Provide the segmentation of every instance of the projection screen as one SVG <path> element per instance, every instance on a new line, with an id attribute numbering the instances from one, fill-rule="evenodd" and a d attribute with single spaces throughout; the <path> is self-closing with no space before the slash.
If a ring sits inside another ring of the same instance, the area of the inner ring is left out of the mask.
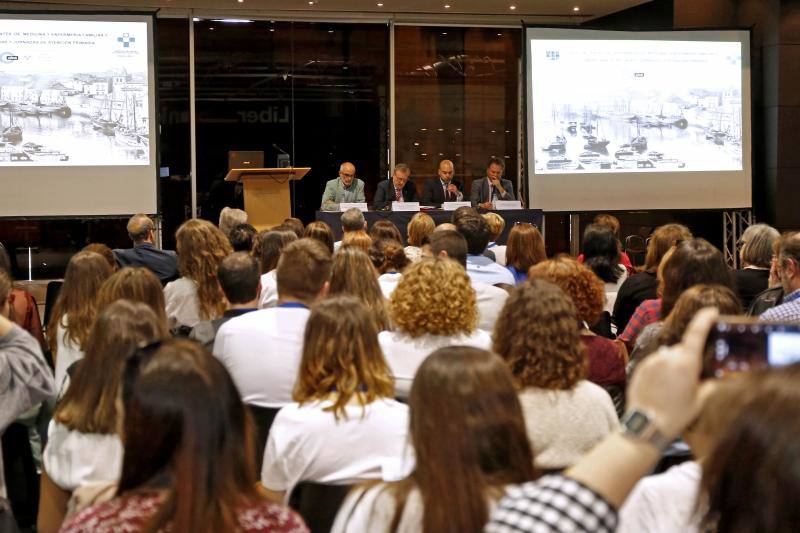
<path id="1" fill-rule="evenodd" d="M 743 31 L 623 32 L 544 28 L 526 28 L 527 168 L 531 207 L 552 211 L 751 208 L 751 140 L 749 32 Z"/>
<path id="2" fill-rule="evenodd" d="M 140 212 L 155 213 L 157 209 L 157 131 L 152 16 L 114 15 L 0 14 L 0 196 L 0 216 L 114 215 Z"/>

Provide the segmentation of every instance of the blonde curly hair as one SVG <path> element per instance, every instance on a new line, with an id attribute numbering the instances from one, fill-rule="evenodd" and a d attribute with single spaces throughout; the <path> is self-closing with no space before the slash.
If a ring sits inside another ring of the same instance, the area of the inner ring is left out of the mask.
<path id="1" fill-rule="evenodd" d="M 178 264 L 181 275 L 193 280 L 197 285 L 197 294 L 200 313 L 202 319 L 209 319 L 220 316 L 224 313 L 226 306 L 226 299 L 217 281 L 217 268 L 224 257 L 232 252 L 232 248 L 228 239 L 215 225 L 208 221 L 200 219 L 191 219 L 182 224 L 176 232 L 176 249 L 178 257 Z"/>
<path id="2" fill-rule="evenodd" d="M 462 333 L 469 334 L 476 330 L 478 319 L 475 292 L 464 268 L 454 261 L 446 258 L 436 258 L 423 260 L 408 267 L 391 296 L 389 306 L 391 317 L 398 329 L 414 338 L 427 334 L 446 336 L 452 336 Z"/>

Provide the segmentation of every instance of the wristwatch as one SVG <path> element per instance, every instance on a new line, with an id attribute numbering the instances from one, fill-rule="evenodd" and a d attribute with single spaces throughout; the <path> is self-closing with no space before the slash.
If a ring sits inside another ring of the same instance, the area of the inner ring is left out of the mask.
<path id="1" fill-rule="evenodd" d="M 642 441 L 646 442 L 654 446 L 659 450 L 663 450 L 671 443 L 670 439 L 666 438 L 656 426 L 652 418 L 649 414 L 642 410 L 634 409 L 626 414 L 621 421 L 621 430 L 624 435 Z"/>

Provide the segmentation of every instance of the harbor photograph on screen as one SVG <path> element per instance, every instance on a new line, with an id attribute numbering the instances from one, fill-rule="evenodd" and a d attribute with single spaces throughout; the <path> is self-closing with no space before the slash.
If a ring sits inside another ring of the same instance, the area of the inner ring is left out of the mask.
<path id="1" fill-rule="evenodd" d="M 575 40 L 533 39 L 530 43 L 531 86 L 533 122 L 534 172 L 538 174 L 583 173 L 714 171 L 742 171 L 742 45 L 738 42 L 667 41 L 663 40 Z"/>
<path id="2" fill-rule="evenodd" d="M 51 20 L 0 18 L 0 166 L 38 166 L 149 165 L 151 122 L 149 101 L 148 56 L 148 27 L 146 22 Z"/>

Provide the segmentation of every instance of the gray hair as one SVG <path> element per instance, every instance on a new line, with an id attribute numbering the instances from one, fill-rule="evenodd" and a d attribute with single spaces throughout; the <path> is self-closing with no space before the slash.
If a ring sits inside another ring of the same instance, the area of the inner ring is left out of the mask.
<path id="1" fill-rule="evenodd" d="M 236 226 L 247 222 L 247 213 L 240 209 L 225 207 L 220 211 L 219 225 L 219 229 L 228 237 L 232 229 Z"/>
<path id="2" fill-rule="evenodd" d="M 766 224 L 754 224 L 745 229 L 741 237 L 742 247 L 742 258 L 743 262 L 749 265 L 765 268 L 770 267 L 774 244 L 780 236 L 780 233 L 774 228 Z"/>
<path id="3" fill-rule="evenodd" d="M 126 228 L 130 238 L 136 243 L 138 243 L 144 240 L 148 237 L 149 232 L 155 230 L 155 225 L 152 219 L 145 214 L 140 213 L 132 216 L 129 220 Z"/>
<path id="4" fill-rule="evenodd" d="M 400 172 L 408 174 L 412 173 L 408 165 L 403 163 L 400 163 L 395 165 L 394 170 L 395 173 L 399 171 Z"/>
<path id="5" fill-rule="evenodd" d="M 366 222 L 363 214 L 358 208 L 350 208 L 341 215 L 341 223 L 343 232 L 363 230 Z"/>

